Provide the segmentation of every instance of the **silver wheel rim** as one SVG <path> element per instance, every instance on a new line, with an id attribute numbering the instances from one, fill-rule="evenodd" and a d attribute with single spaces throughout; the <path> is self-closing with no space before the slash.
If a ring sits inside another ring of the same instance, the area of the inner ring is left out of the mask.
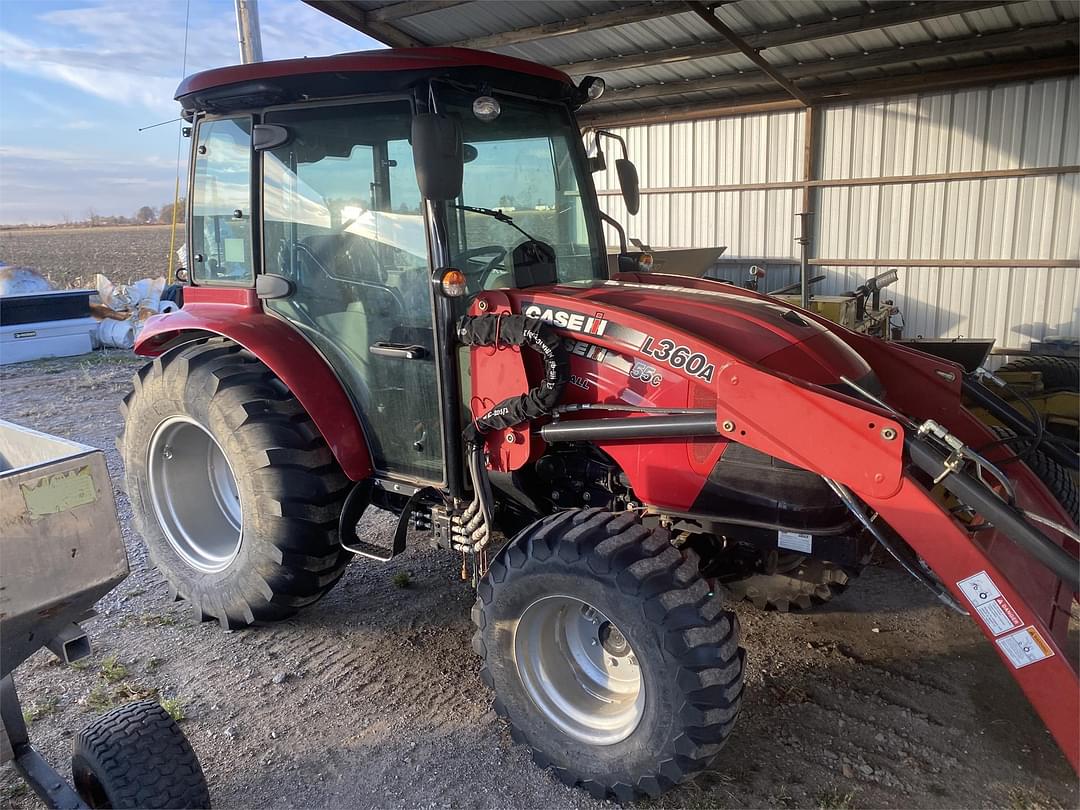
<path id="1" fill-rule="evenodd" d="M 149 445 L 148 460 L 150 496 L 158 522 L 172 548 L 189 566 L 210 574 L 223 570 L 235 559 L 241 544 L 243 519 L 238 487 L 227 458 L 216 440 L 205 427 L 185 416 L 174 416 L 161 423 L 156 429 Z"/>
<path id="2" fill-rule="evenodd" d="M 604 614 L 584 601 L 564 595 L 552 595 L 533 602 L 522 614 L 515 628 L 513 645 L 515 664 L 526 691 L 541 713 L 563 732 L 576 739 L 592 745 L 609 745 L 627 738 L 639 725 L 645 704 L 645 689 L 636 655 L 625 636 Z"/>

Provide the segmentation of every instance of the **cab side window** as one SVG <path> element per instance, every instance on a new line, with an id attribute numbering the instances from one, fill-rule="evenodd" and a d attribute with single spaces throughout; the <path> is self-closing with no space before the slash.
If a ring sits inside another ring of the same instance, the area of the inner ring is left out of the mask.
<path id="1" fill-rule="evenodd" d="M 251 168 L 252 164 L 251 119 L 245 116 L 200 122 L 198 129 L 192 197 L 191 240 L 192 273 L 195 281 L 210 284 L 252 285 L 254 281 L 251 220 Z"/>

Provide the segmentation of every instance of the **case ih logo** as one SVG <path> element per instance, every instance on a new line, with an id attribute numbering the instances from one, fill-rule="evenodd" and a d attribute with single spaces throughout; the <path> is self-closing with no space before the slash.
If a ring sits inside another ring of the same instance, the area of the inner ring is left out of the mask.
<path id="1" fill-rule="evenodd" d="M 595 316 L 587 316 L 583 314 L 570 312 L 558 309 L 546 308 L 534 304 L 526 307 L 523 312 L 527 317 L 536 318 L 558 327 L 582 333 L 600 336 L 604 334 L 609 322 L 602 318 L 600 312 Z"/>

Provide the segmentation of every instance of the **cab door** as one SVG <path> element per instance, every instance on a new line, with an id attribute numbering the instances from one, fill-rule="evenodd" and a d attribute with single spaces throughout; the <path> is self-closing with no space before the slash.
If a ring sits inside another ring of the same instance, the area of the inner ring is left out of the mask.
<path id="1" fill-rule="evenodd" d="M 378 471 L 436 485 L 445 481 L 433 323 L 433 306 L 425 223 L 408 140 L 411 111 L 406 100 L 277 110 L 265 114 L 263 122 L 285 128 L 285 142 L 262 153 L 264 271 L 292 281 L 292 293 L 266 302 L 266 307 L 293 323 L 323 352 L 352 396 L 365 428 Z"/>

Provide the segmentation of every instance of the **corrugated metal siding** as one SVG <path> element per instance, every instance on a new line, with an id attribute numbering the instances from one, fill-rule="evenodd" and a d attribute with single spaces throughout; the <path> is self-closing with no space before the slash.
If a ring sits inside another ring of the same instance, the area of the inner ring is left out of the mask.
<path id="1" fill-rule="evenodd" d="M 793 182 L 801 179 L 804 130 L 800 111 L 612 129 L 626 139 L 630 159 L 638 166 L 642 188 L 681 188 L 752 183 Z M 628 218 L 619 195 L 601 196 L 601 208 L 628 227 L 628 235 L 640 237 L 654 246 L 707 247 L 726 245 L 730 255 L 793 256 L 796 214 L 802 192 L 796 189 L 771 190 L 679 192 L 643 195 L 639 216 Z M 611 143 L 604 144 L 610 168 L 594 177 L 598 190 L 618 189 Z"/>
<path id="2" fill-rule="evenodd" d="M 821 110 L 816 160 L 819 179 L 842 179 L 1080 165 L 1080 79 L 1071 78 L 831 106 Z M 971 259 L 1080 260 L 1080 175 L 1064 175 L 825 188 L 815 191 L 814 256 L 840 259 Z M 1080 332 L 1080 270 L 1073 268 L 929 268 L 902 268 L 900 282 L 889 290 L 905 315 L 907 335 L 995 337 L 999 346 L 1023 348 L 1032 340 Z M 796 111 L 691 122 L 620 128 L 646 189 L 796 181 L 802 180 L 803 114 Z M 601 196 L 601 205 L 635 235 L 655 246 L 705 247 L 727 245 L 729 256 L 796 256 L 796 216 L 801 204 L 801 189 L 645 193 L 640 216 L 628 219 L 618 196 Z M 882 267 L 826 267 L 827 280 L 817 289 L 824 294 L 850 290 Z M 613 168 L 596 177 L 598 190 L 618 188 Z"/>

